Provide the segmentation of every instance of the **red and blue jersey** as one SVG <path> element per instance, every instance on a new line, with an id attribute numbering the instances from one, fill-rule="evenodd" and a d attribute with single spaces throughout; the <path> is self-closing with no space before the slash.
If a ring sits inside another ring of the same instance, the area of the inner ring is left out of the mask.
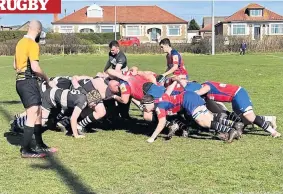
<path id="1" fill-rule="evenodd" d="M 120 87 L 121 95 L 126 94 L 127 94 L 134 98 L 135 99 L 140 101 L 143 97 L 144 96 L 143 91 L 143 83 L 144 85 L 147 81 L 148 82 L 144 77 L 137 75 L 135 76 L 130 76 L 129 80 L 127 82 L 125 81 L 120 81 Z"/>
<path id="2" fill-rule="evenodd" d="M 155 100 L 156 108 L 156 112 L 159 120 L 160 119 L 165 117 L 168 115 L 174 115 L 181 111 L 183 102 L 183 92 L 182 94 L 170 96 L 166 94 L 163 94 L 161 98 Z"/>
<path id="3" fill-rule="evenodd" d="M 166 57 L 167 61 L 167 71 L 171 69 L 174 65 L 178 65 L 178 69 L 172 74 L 176 75 L 185 75 L 187 78 L 188 74 L 187 71 L 186 71 L 183 59 L 180 54 L 177 50 L 173 49 L 170 53 L 168 53 Z M 174 58 L 178 58 L 178 60 L 174 60 Z"/>
<path id="4" fill-rule="evenodd" d="M 210 86 L 210 90 L 207 94 L 207 97 L 212 100 L 222 102 L 232 102 L 232 101 L 234 97 L 240 89 L 241 87 L 239 86 L 217 82 L 212 81 L 208 81 L 202 84 L 204 86 L 206 85 Z"/>

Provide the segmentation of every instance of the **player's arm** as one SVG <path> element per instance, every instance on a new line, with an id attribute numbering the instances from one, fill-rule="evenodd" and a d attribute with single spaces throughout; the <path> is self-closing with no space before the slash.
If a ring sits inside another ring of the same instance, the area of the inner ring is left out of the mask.
<path id="1" fill-rule="evenodd" d="M 197 94 L 201 96 L 209 92 L 210 90 L 210 86 L 206 84 L 204 84 L 202 88 L 196 92 Z"/>
<path id="2" fill-rule="evenodd" d="M 115 71 L 121 72 L 121 69 L 123 65 L 126 61 L 126 57 L 123 55 L 119 57 L 117 61 L 117 63 L 115 67 Z"/>
<path id="3" fill-rule="evenodd" d="M 179 56 L 177 55 L 173 55 L 173 67 L 163 74 L 163 76 L 167 76 L 175 72 L 178 68 L 179 60 Z"/>
<path id="4" fill-rule="evenodd" d="M 167 94 L 170 96 L 176 86 L 178 82 L 174 81 L 170 86 L 168 86 L 165 92 Z"/>
<path id="5" fill-rule="evenodd" d="M 179 78 L 181 77 L 175 76 L 171 79 L 174 81 L 176 81 L 184 88 L 187 86 L 188 82 L 187 80 L 183 79 Z"/>
<path id="6" fill-rule="evenodd" d="M 158 124 L 154 132 L 151 137 L 146 141 L 150 143 L 154 142 L 157 137 L 162 131 L 165 127 L 166 123 L 166 111 L 164 109 L 156 108 L 156 110 L 158 117 Z"/>
<path id="7" fill-rule="evenodd" d="M 79 138 L 84 137 L 83 135 L 79 135 L 78 133 L 77 126 L 77 121 L 82 111 L 82 109 L 80 109 L 77 105 L 74 109 L 72 114 L 71 117 L 70 122 L 71 120 L 71 126 L 73 134 L 73 135 L 75 138 Z"/>
<path id="8" fill-rule="evenodd" d="M 121 94 L 121 97 L 116 95 L 113 96 L 114 99 L 123 104 L 127 104 L 128 103 L 130 98 L 130 94 Z"/>
<path id="9" fill-rule="evenodd" d="M 143 77 L 148 80 L 148 81 L 153 83 L 156 84 L 157 84 L 156 78 L 153 74 L 147 73 L 149 72 L 138 71 L 137 74 Z"/>
<path id="10" fill-rule="evenodd" d="M 110 70 L 107 70 L 108 75 L 112 78 L 118 78 L 125 81 L 128 81 L 129 77 L 130 76 L 126 76 L 122 74 L 122 73 L 112 69 L 108 69 Z"/>
<path id="11" fill-rule="evenodd" d="M 104 70 L 105 73 L 111 66 L 111 64 L 110 59 L 109 59 L 106 64 Z"/>
<path id="12" fill-rule="evenodd" d="M 41 68 L 40 69 L 39 62 L 39 48 L 38 44 L 33 44 L 33 46 L 31 46 L 31 50 L 30 50 L 28 55 L 30 62 L 32 70 L 33 70 L 38 77 L 40 77 L 45 80 L 48 84 L 49 86 L 49 80 L 48 78 Z"/>

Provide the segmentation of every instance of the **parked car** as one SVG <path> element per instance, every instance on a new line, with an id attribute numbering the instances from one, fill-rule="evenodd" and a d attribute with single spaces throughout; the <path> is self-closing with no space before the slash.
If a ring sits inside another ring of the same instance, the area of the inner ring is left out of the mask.
<path id="1" fill-rule="evenodd" d="M 193 36 L 192 41 L 193 44 L 198 43 L 201 41 L 202 37 L 203 36 Z"/>
<path id="2" fill-rule="evenodd" d="M 122 46 L 140 46 L 140 40 L 136 37 L 124 37 L 118 41 L 119 45 Z"/>

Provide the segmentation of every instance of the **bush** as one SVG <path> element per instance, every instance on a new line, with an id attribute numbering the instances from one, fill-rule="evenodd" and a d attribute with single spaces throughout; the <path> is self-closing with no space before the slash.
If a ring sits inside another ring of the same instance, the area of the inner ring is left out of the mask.
<path id="1" fill-rule="evenodd" d="M 8 40 L 10 40 L 17 39 L 17 40 L 23 37 L 26 33 L 25 31 L 0 31 L 0 42 L 4 42 Z"/>

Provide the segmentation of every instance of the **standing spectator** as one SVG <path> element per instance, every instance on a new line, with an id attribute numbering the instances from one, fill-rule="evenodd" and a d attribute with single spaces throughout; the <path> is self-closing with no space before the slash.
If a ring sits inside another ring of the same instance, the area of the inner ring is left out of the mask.
<path id="1" fill-rule="evenodd" d="M 243 54 L 244 56 L 247 48 L 247 45 L 244 39 L 240 46 L 240 55 L 242 55 Z"/>

